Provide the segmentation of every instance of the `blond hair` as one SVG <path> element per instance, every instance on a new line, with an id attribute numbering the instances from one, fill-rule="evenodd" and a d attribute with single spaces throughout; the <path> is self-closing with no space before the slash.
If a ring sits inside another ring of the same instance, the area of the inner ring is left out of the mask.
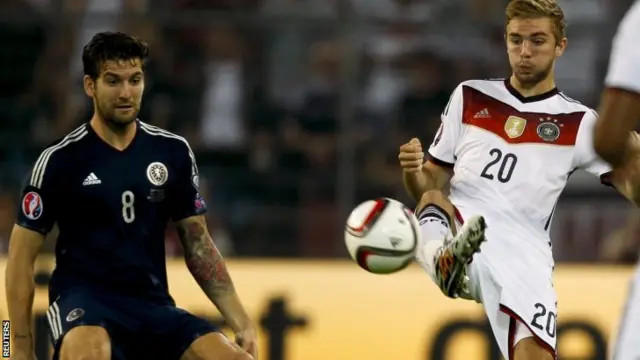
<path id="1" fill-rule="evenodd" d="M 561 8 L 558 4 L 556 0 L 511 0 L 508 4 L 505 12 L 506 16 L 505 29 L 511 20 L 516 19 L 524 19 L 549 18 L 554 26 L 554 35 L 557 41 L 559 41 L 565 38 L 566 24 L 564 14 Z"/>

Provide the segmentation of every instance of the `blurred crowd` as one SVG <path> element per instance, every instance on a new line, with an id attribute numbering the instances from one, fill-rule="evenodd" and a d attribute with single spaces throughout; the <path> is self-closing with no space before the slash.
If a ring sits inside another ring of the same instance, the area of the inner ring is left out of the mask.
<path id="1" fill-rule="evenodd" d="M 213 237 L 229 256 L 314 257 L 344 256 L 341 234 L 347 210 L 361 200 L 382 195 L 408 201 L 402 187 L 396 158 L 398 145 L 414 136 L 429 144 L 451 91 L 460 81 L 472 78 L 506 77 L 509 73 L 503 42 L 503 0 L 1 0 L 0 7 L 0 248 L 5 248 L 15 213 L 19 184 L 44 146 L 89 119 L 93 107 L 82 91 L 81 48 L 96 31 L 120 30 L 139 36 L 151 45 L 152 55 L 146 71 L 146 91 L 139 119 L 182 135 L 190 141 L 201 170 L 201 186 L 210 208 L 208 219 Z M 562 2 L 569 20 L 569 50 L 557 66 L 559 86 L 570 95 L 590 105 L 596 104 L 607 59 L 609 43 L 616 24 L 630 0 L 566 0 Z M 558 208 L 555 223 L 556 258 L 568 261 L 591 261 L 598 260 L 603 239 L 626 222 L 628 211 L 612 193 L 595 188 L 596 180 L 572 186 Z M 167 252 L 178 256 L 182 251 L 173 229 L 167 229 Z"/>

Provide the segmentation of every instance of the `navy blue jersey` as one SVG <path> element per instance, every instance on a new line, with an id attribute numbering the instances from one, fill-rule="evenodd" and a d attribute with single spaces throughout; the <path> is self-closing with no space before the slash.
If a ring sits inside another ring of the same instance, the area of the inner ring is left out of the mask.
<path id="1" fill-rule="evenodd" d="M 132 143 L 122 151 L 115 149 L 99 138 L 90 125 L 85 124 L 44 150 L 36 162 L 25 184 L 17 222 L 20 226 L 47 234 L 57 222 L 59 233 L 55 251 L 56 265 L 50 284 L 50 295 L 53 299 L 67 290 L 78 287 L 115 292 L 155 301 L 173 303 L 168 291 L 166 270 L 164 236 L 167 223 L 204 213 L 206 206 L 198 191 L 198 171 L 194 156 L 187 141 L 181 137 L 156 127 L 137 121 L 137 131 Z"/>

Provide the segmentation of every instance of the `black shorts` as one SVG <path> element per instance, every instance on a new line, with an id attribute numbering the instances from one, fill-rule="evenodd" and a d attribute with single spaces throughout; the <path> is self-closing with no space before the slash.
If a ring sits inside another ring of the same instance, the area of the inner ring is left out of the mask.
<path id="1" fill-rule="evenodd" d="M 178 360 L 194 340 L 207 333 L 221 331 L 209 322 L 172 305 L 160 305 L 152 302 L 111 294 L 97 294 L 85 289 L 74 289 L 63 294 L 51 304 L 47 312 L 47 322 L 54 349 L 53 359 L 57 360 L 64 335 L 72 328 L 83 325 L 103 327 L 109 333 L 112 349 L 112 359 L 157 359 Z"/>

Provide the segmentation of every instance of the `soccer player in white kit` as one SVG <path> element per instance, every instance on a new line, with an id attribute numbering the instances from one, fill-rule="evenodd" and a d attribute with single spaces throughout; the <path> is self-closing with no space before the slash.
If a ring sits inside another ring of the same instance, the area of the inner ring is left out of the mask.
<path id="1" fill-rule="evenodd" d="M 401 146 L 399 158 L 407 191 L 418 201 L 416 214 L 421 225 L 421 242 L 416 254 L 417 261 L 447 296 L 476 300 L 483 305 L 501 352 L 508 360 L 551 359 L 556 358 L 556 335 L 557 301 L 552 279 L 554 266 L 549 229 L 556 203 L 570 175 L 579 168 L 601 177 L 606 184 L 611 181 L 630 198 L 628 182 L 597 156 L 593 148 L 593 130 L 597 117 L 593 110 L 566 96 L 556 88 L 553 73 L 555 59 L 561 56 L 567 44 L 563 11 L 554 0 L 511 0 L 506 9 L 505 39 L 512 73 L 509 79 L 464 81 L 455 89 L 441 117 L 442 124 L 428 151 L 429 159 L 425 162 L 421 143 L 416 138 Z"/>
<path id="2" fill-rule="evenodd" d="M 640 33 L 640 2 L 636 1 L 630 8 L 623 18 L 613 41 L 608 71 L 605 81 L 605 89 L 603 93 L 599 110 L 601 115 L 596 124 L 594 135 L 594 147 L 599 155 L 613 165 L 618 165 L 628 161 L 630 154 L 633 154 L 633 143 L 628 142 L 626 134 L 637 126 L 640 116 L 640 48 L 637 37 Z M 640 359 L 640 265 L 631 281 L 625 308 L 620 323 L 613 351 L 613 360 L 635 360 Z"/>

